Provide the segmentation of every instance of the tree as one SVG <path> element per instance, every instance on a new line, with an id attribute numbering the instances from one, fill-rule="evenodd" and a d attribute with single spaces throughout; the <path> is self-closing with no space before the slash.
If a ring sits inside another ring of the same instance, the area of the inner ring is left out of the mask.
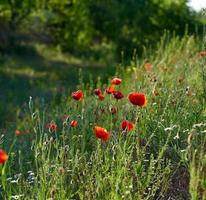
<path id="1" fill-rule="evenodd" d="M 6 15 L 10 29 L 15 32 L 17 28 L 17 27 L 22 21 L 26 17 L 30 14 L 35 5 L 35 0 L 1 0 L 0 2 L 0 6 L 1 12 L 3 16 Z"/>

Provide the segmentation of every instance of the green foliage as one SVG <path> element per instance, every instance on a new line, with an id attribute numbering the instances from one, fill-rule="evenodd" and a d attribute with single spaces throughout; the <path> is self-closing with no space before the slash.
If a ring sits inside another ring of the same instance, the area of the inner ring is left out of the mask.
<path id="1" fill-rule="evenodd" d="M 102 45 L 106 43 L 113 45 L 117 56 L 121 55 L 121 52 L 124 51 L 126 56 L 130 56 L 135 48 L 141 54 L 143 45 L 153 45 L 159 40 L 164 31 L 168 30 L 177 34 L 183 35 L 185 31 L 185 27 L 188 26 L 188 31 L 192 33 L 195 29 L 195 26 L 199 26 L 201 22 L 198 22 L 197 15 L 188 8 L 185 0 L 180 1 L 152 0 L 130 0 L 96 1 L 88 0 L 90 1 L 80 0 L 76 1 L 72 0 L 68 1 L 50 0 L 41 1 L 37 0 L 30 1 L 9 0 L 0 2 L 1 18 L 7 20 L 11 31 L 18 29 L 24 32 L 30 32 L 33 34 L 43 35 L 50 38 L 50 41 L 65 51 L 69 51 L 76 54 L 89 53 L 94 51 L 93 46 L 96 44 Z"/>
<path id="2" fill-rule="evenodd" d="M 26 18 L 32 11 L 35 5 L 35 1 L 27 0 L 23 1 L 19 0 L 2 0 L 0 1 L 0 5 L 1 17 L 2 17 L 7 20 L 9 26 L 12 32 L 14 31 L 15 32 L 17 28 L 18 24 L 19 26 L 25 17 Z"/>
<path id="3" fill-rule="evenodd" d="M 85 85 L 80 71 L 80 82 L 77 88 L 84 90 L 84 100 L 76 101 L 71 98 L 70 93 L 65 93 L 59 98 L 54 100 L 52 104 L 30 98 L 29 104 L 20 110 L 21 114 L 17 119 L 17 126 L 8 126 L 7 133 L 2 139 L 1 145 L 9 152 L 9 160 L 0 170 L 1 174 L 2 198 L 8 199 L 16 197 L 27 199 L 47 199 L 51 198 L 60 200 L 69 199 L 95 199 L 99 200 L 118 199 L 135 199 L 139 200 L 144 199 L 150 200 L 163 198 L 167 199 L 171 198 L 180 200 L 192 198 L 197 199 L 205 199 L 206 195 L 205 184 L 206 177 L 205 170 L 205 156 L 206 138 L 205 133 L 206 125 L 205 120 L 206 114 L 201 71 L 202 60 L 197 53 L 199 48 L 194 37 L 185 36 L 182 40 L 177 37 L 168 43 L 165 36 L 160 42 L 158 50 L 151 54 L 145 50 L 146 57 L 142 60 L 134 58 L 125 70 L 120 69 L 115 73 L 123 79 L 122 84 L 116 87 L 123 92 L 125 98 L 118 101 L 110 95 L 105 95 L 104 101 L 100 101 L 93 94 L 93 89 L 97 87 L 92 81 L 87 85 Z M 146 94 L 148 101 L 147 107 L 143 108 L 137 107 L 131 104 L 126 97 L 132 91 L 140 91 Z M 111 133 L 111 138 L 105 143 L 96 138 L 93 129 L 96 125 L 104 127 Z M 129 132 L 121 130 L 120 123 L 125 119 L 132 121 L 136 128 Z M 57 130 L 52 132 L 46 125 L 53 120 L 57 125 Z M 151 71 L 145 70 L 144 65 L 148 60 L 154 65 Z M 78 120 L 78 125 L 75 129 L 70 126 L 71 120 Z M 98 87 L 104 89 L 109 86 L 98 81 Z M 111 107 L 115 107 L 118 112 L 114 115 L 110 114 Z M 16 127 L 21 133 L 17 138 L 14 134 Z M 159 95 L 154 95 L 154 88 L 158 91 Z"/>

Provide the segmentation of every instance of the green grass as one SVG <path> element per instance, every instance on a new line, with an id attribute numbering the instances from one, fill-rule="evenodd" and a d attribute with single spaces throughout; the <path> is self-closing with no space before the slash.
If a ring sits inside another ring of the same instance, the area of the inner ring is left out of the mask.
<path id="1" fill-rule="evenodd" d="M 99 101 L 93 94 L 93 89 L 99 87 L 104 90 L 109 86 L 99 81 L 95 84 L 92 79 L 85 85 L 81 75 L 77 89 L 84 90 L 84 98 L 81 102 L 74 101 L 71 97 L 71 92 L 64 92 L 60 97 L 55 99 L 49 104 L 43 99 L 31 99 L 19 112 L 16 124 L 10 124 L 2 137 L 1 145 L 9 154 L 9 161 L 1 168 L 1 194 L 3 199 L 33 199 L 92 199 L 102 200 L 135 199 L 139 200 L 174 199 L 180 200 L 187 199 L 206 199 L 206 133 L 206 107 L 204 95 L 202 70 L 204 67 L 202 59 L 197 55 L 200 48 L 194 38 L 186 36 L 182 39 L 174 38 L 168 43 L 163 37 L 158 49 L 151 54 L 145 50 L 145 57 L 141 60 L 134 58 L 128 66 L 117 68 L 116 76 L 122 78 L 123 83 L 116 87 L 126 96 L 121 100 L 117 101 L 110 95 L 105 95 L 104 101 Z M 144 92 L 148 100 L 147 107 L 143 108 L 132 105 L 126 97 L 130 91 L 139 91 Z M 96 138 L 92 128 L 97 125 L 106 128 L 111 134 L 111 138 L 105 143 Z M 137 126 L 132 132 L 121 131 L 120 124 L 123 119 L 131 120 Z M 44 127 L 53 120 L 57 123 L 57 131 L 52 133 Z M 145 71 L 143 64 L 147 61 L 151 62 L 154 66 L 151 72 Z M 78 120 L 77 128 L 71 128 L 69 124 L 72 119 Z M 114 115 L 110 114 L 111 107 L 115 107 L 118 112 Z M 17 137 L 14 134 L 16 128 L 20 130 L 22 134 Z M 157 97 L 152 94 L 155 86 L 159 94 Z"/>
<path id="2" fill-rule="evenodd" d="M 74 90 L 79 80 L 79 72 L 81 69 L 82 77 L 86 83 L 90 80 L 92 75 L 100 76 L 103 81 L 107 80 L 107 76 L 113 74 L 115 70 L 113 58 L 108 57 L 104 60 L 98 60 L 91 56 L 88 58 L 79 58 L 66 53 L 61 53 L 58 49 L 48 45 L 44 45 L 36 42 L 30 43 L 26 42 L 21 44 L 8 54 L 2 55 L 0 53 L 0 92 L 1 90 L 0 99 L 0 127 L 4 128 L 7 126 L 5 122 L 11 122 L 15 121 L 17 109 L 17 107 L 22 107 L 27 101 L 30 95 L 36 98 L 42 97 L 48 102 L 55 97 L 59 98 L 60 93 L 64 91 L 68 92 Z"/>

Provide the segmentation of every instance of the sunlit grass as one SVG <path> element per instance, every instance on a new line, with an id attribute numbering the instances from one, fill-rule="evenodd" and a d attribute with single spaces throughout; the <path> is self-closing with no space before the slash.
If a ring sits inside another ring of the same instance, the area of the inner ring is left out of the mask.
<path id="1" fill-rule="evenodd" d="M 82 90 L 75 93 L 61 92 L 59 99 L 55 99 L 49 104 L 43 100 L 30 98 L 29 103 L 21 109 L 15 126 L 9 126 L 3 137 L 2 146 L 9 154 L 9 158 L 5 165 L 2 165 L 1 188 L 3 199 L 92 199 L 107 200 L 130 199 L 145 200 L 162 199 L 206 199 L 206 176 L 205 171 L 206 159 L 206 120 L 204 90 L 202 86 L 202 76 L 201 71 L 204 58 L 198 55 L 199 48 L 193 37 L 186 37 L 182 39 L 175 38 L 169 43 L 162 41 L 157 51 L 152 54 L 146 51 L 144 59 L 138 60 L 135 55 L 129 66 L 117 67 L 116 76 L 122 79 L 118 83 L 109 78 L 108 84 L 104 84 L 99 81 L 95 85 L 92 79 L 85 85 L 80 74 L 78 86 L 75 91 Z M 131 101 L 131 96 L 127 98 L 130 92 L 140 92 L 147 97 Z M 115 85 L 113 89 L 120 91 L 123 95 L 108 94 L 107 87 Z M 121 123 L 126 120 L 132 123 L 125 128 Z M 93 92 L 97 88 L 101 89 L 100 93 L 96 91 L 96 96 Z M 99 94 L 104 95 L 104 99 L 97 98 Z M 15 129 L 21 132 L 15 136 Z M 73 121 L 77 121 L 77 125 L 73 126 Z M 147 104 L 141 100 L 147 100 Z"/>
<path id="2" fill-rule="evenodd" d="M 4 71 L 5 73 L 10 75 L 13 76 L 18 75 L 22 76 L 26 76 L 30 78 L 39 78 L 44 77 L 48 74 L 45 72 L 37 72 L 33 69 L 32 69 L 29 67 L 19 68 L 15 69 L 7 67 Z"/>

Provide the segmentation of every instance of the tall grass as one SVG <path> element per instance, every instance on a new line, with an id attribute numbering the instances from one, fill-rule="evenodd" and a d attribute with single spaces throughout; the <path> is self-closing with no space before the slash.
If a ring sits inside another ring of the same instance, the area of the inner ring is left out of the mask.
<path id="1" fill-rule="evenodd" d="M 8 199 L 93 199 L 106 200 L 131 199 L 144 200 L 157 199 L 206 199 L 206 111 L 204 92 L 202 85 L 202 60 L 197 53 L 200 49 L 193 37 L 186 36 L 182 39 L 176 37 L 169 42 L 161 41 L 158 50 L 151 54 L 145 52 L 145 58 L 141 60 L 134 58 L 129 65 L 118 69 L 116 75 L 122 78 L 123 83 L 117 87 L 126 96 L 118 101 L 110 95 L 105 95 L 104 101 L 99 101 L 93 94 L 93 90 L 97 87 L 104 89 L 109 85 L 101 84 L 100 77 L 96 86 L 92 81 L 88 84 L 84 84 L 80 76 L 80 82 L 77 88 L 84 90 L 84 99 L 78 102 L 73 100 L 69 94 L 63 94 L 58 104 L 47 105 L 45 101 L 37 101 L 30 98 L 29 104 L 21 110 L 21 118 L 17 118 L 17 125 L 10 125 L 2 137 L 1 146 L 9 152 L 9 160 L 1 169 L 1 199 Z M 143 108 L 132 105 L 126 97 L 132 91 L 141 91 L 147 96 L 148 102 L 147 107 Z M 108 142 L 103 142 L 95 137 L 93 129 L 95 125 L 104 127 L 112 134 Z M 130 132 L 121 129 L 120 124 L 126 119 L 135 123 L 135 129 Z M 47 129 L 45 125 L 52 121 L 57 124 L 57 130 L 53 132 Z M 146 71 L 144 67 L 145 62 L 153 63 L 152 71 Z M 71 120 L 78 120 L 78 126 L 74 129 L 70 125 Z M 18 136 L 14 135 L 15 129 L 19 129 L 22 133 Z M 111 114 L 111 108 L 116 108 L 117 114 Z"/>

